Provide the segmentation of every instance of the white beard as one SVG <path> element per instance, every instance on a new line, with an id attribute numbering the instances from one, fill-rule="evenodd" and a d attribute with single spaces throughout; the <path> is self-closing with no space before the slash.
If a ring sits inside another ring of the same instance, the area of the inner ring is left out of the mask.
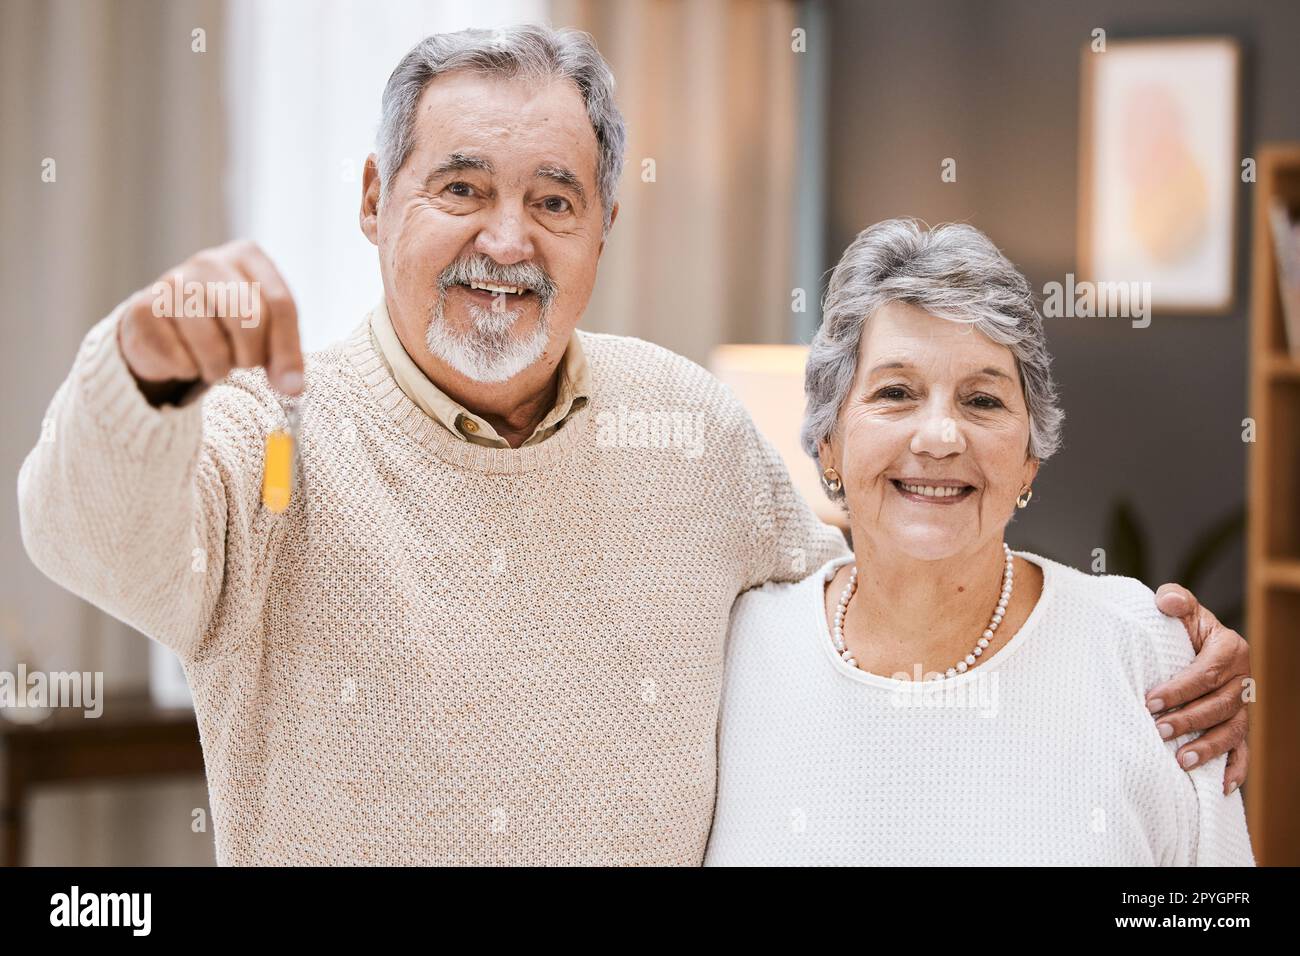
<path id="1" fill-rule="evenodd" d="M 471 380 L 487 383 L 504 382 L 539 360 L 549 342 L 549 329 L 544 314 L 540 317 L 536 330 L 526 338 L 518 339 L 511 331 L 522 315 L 522 310 L 496 311 L 475 305 L 468 306 L 473 328 L 465 334 L 451 330 L 446 323 L 440 298 L 427 330 L 426 343 L 431 353 Z"/>

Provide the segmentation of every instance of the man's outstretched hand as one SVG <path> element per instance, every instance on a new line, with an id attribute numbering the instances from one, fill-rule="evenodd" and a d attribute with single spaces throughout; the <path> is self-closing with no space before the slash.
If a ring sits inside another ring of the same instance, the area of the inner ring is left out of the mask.
<path id="1" fill-rule="evenodd" d="M 236 368 L 265 367 L 272 386 L 288 395 L 300 394 L 303 384 L 303 360 L 299 340 L 297 308 L 284 280 L 265 252 L 252 241 L 241 240 L 202 250 L 130 297 L 118 327 L 119 349 L 144 396 L 155 405 L 174 403 L 197 387 L 215 384 Z"/>
<path id="2" fill-rule="evenodd" d="M 1148 691 L 1146 701 L 1164 737 L 1169 738 L 1200 730 L 1202 735 L 1178 749 L 1177 758 L 1182 767 L 1189 769 L 1225 753 L 1229 754 L 1224 781 L 1224 794 L 1230 793 L 1244 783 L 1248 764 L 1247 735 L 1249 717 L 1245 702 L 1250 682 L 1249 645 L 1239 633 L 1226 627 L 1185 588 L 1176 584 L 1163 584 L 1156 593 L 1156 605 L 1164 614 L 1181 620 L 1198 655 L 1186 669 Z"/>

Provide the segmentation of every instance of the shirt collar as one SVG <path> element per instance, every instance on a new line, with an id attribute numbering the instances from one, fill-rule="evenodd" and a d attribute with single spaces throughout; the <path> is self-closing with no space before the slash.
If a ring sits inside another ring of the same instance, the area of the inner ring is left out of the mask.
<path id="1" fill-rule="evenodd" d="M 413 403 L 433 419 L 464 440 L 483 445 L 506 448 L 511 447 L 485 419 L 471 412 L 436 386 L 407 353 L 392 325 L 384 297 L 371 312 L 369 324 L 373 344 L 399 387 Z M 560 428 L 568 418 L 586 404 L 590 397 L 590 369 L 580 342 L 579 332 L 574 331 L 561 361 L 561 373 L 555 406 L 543 418 L 523 445 L 530 445 L 544 440 Z"/>

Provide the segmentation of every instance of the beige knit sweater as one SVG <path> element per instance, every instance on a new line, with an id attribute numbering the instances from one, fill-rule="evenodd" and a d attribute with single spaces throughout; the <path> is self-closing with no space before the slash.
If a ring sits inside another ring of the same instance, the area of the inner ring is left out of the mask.
<path id="1" fill-rule="evenodd" d="M 240 372 L 188 407 L 153 409 L 140 396 L 115 343 L 116 311 L 90 331 L 49 412 L 53 422 L 24 464 L 18 483 L 23 541 L 34 562 L 51 578 L 178 653 L 193 691 L 207 770 L 219 864 L 699 864 L 705 848 L 714 803 L 716 734 L 725 635 L 733 602 L 742 591 L 764 582 L 799 580 L 845 548 L 838 532 L 821 524 L 791 488 L 784 467 L 727 390 L 692 362 L 638 339 L 582 333 L 592 375 L 592 401 L 551 438 L 530 448 L 494 449 L 463 442 L 431 421 L 395 386 L 362 326 L 346 341 L 308 357 L 299 474 L 290 508 L 276 516 L 259 504 L 264 435 L 283 419 L 262 373 Z"/>

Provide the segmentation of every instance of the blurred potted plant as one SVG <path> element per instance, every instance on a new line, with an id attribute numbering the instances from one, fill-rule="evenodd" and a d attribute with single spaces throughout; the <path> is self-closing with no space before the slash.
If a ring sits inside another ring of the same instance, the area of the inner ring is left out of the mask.
<path id="1" fill-rule="evenodd" d="M 1148 536 L 1134 509 L 1126 499 L 1120 499 L 1114 504 L 1108 523 L 1106 542 L 1106 573 L 1128 576 L 1142 581 L 1153 589 L 1165 582 L 1153 579 L 1149 567 Z M 1175 566 L 1176 570 L 1170 580 L 1182 585 L 1198 595 L 1206 575 L 1241 538 L 1245 530 L 1245 508 L 1241 507 L 1211 523 L 1200 532 Z M 1218 617 L 1226 626 L 1241 631 L 1243 606 L 1238 595 L 1232 604 L 1215 609 Z"/>

